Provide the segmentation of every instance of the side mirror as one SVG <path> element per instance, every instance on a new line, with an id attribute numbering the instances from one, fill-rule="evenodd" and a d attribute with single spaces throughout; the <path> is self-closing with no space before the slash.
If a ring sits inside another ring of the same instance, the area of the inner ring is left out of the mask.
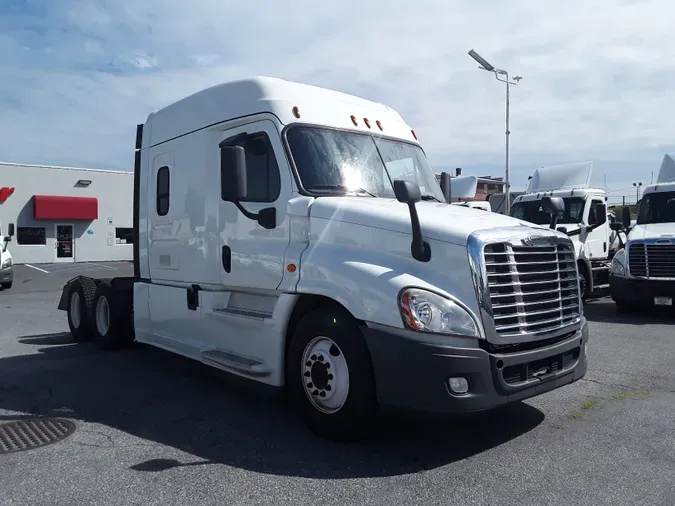
<path id="1" fill-rule="evenodd" d="M 604 205 L 599 205 L 595 207 L 595 212 L 596 226 L 600 226 L 606 223 L 607 221 L 607 213 L 606 206 Z"/>
<path id="2" fill-rule="evenodd" d="M 412 181 L 402 180 L 393 181 L 394 192 L 398 201 L 407 204 L 409 208 L 412 231 L 411 254 L 417 260 L 423 262 L 428 262 L 431 256 L 431 252 L 429 244 L 423 240 L 419 219 L 415 204 L 421 201 L 421 191 L 418 184 Z"/>
<path id="3" fill-rule="evenodd" d="M 241 146 L 226 145 L 220 147 L 221 165 L 221 198 L 225 201 L 237 203 L 247 198 L 247 171 L 245 149 Z"/>
<path id="4" fill-rule="evenodd" d="M 262 209 L 257 213 L 250 212 L 241 205 L 241 201 L 248 197 L 247 186 L 247 177 L 246 152 L 242 146 L 238 145 L 223 145 L 230 140 L 228 139 L 220 143 L 221 167 L 221 197 L 223 201 L 231 202 L 235 204 L 239 210 L 246 218 L 257 221 L 259 225 L 266 229 L 274 229 L 276 226 L 276 207 L 271 207 Z"/>
<path id="5" fill-rule="evenodd" d="M 14 223 L 9 223 L 8 226 L 8 236 L 11 237 L 15 235 L 15 227 Z"/>
<path id="6" fill-rule="evenodd" d="M 395 180 L 393 183 L 395 195 L 398 201 L 406 204 L 413 205 L 421 201 L 421 191 L 418 184 L 412 181 L 404 180 Z"/>
<path id="7" fill-rule="evenodd" d="M 441 189 L 447 203 L 451 203 L 451 175 L 446 172 L 442 172 L 440 182 Z"/>
<path id="8" fill-rule="evenodd" d="M 541 204 L 544 211 L 545 212 L 550 215 L 550 229 L 556 229 L 556 225 L 558 217 L 560 213 L 564 212 L 565 208 L 564 200 L 560 197 L 547 196 L 542 198 Z"/>
<path id="9" fill-rule="evenodd" d="M 622 217 L 623 225 L 626 229 L 630 228 L 631 222 L 631 217 L 630 210 L 628 207 L 624 207 L 622 211 Z"/>
<path id="10" fill-rule="evenodd" d="M 623 224 L 621 223 L 615 222 L 610 224 L 609 226 L 611 230 L 616 231 L 618 232 L 623 230 L 624 228 Z"/>

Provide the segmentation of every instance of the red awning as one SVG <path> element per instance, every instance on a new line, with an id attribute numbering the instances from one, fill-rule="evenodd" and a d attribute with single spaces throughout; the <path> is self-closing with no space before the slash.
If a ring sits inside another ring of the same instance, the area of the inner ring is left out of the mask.
<path id="1" fill-rule="evenodd" d="M 98 203 L 97 198 L 93 197 L 49 196 L 51 195 L 35 195 L 33 199 L 34 203 L 34 219 L 67 220 L 94 220 L 98 218 Z"/>

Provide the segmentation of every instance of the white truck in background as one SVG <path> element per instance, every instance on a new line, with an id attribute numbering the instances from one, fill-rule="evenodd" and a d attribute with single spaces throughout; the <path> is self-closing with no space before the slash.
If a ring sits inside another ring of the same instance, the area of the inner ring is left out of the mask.
<path id="1" fill-rule="evenodd" d="M 558 230 L 568 235 L 574 243 L 578 266 L 581 296 L 584 300 L 591 295 L 596 295 L 601 290 L 609 288 L 609 270 L 612 257 L 615 251 L 612 246 L 617 244 L 611 230 L 607 210 L 607 199 L 605 190 L 590 187 L 593 162 L 579 162 L 543 167 L 535 169 L 525 193 L 515 198 L 511 210 L 511 216 L 530 222 L 540 224 L 547 224 L 549 219 L 541 204 L 542 197 L 550 196 L 562 197 L 566 208 L 558 220 Z"/>
<path id="2" fill-rule="evenodd" d="M 611 264 L 610 281 L 610 293 L 619 312 L 626 312 L 651 306 L 672 306 L 675 291 L 675 154 L 666 154 L 663 159 L 656 183 L 645 187 L 639 205 L 638 215 L 635 224 L 631 224 L 631 214 L 628 207 L 623 209 L 623 228 L 627 233 L 626 246 L 615 254 Z"/>
<path id="3" fill-rule="evenodd" d="M 14 269 L 12 256 L 8 246 L 14 235 L 14 223 L 10 223 L 8 226 L 7 235 L 3 235 L 2 226 L 0 222 L 0 239 L 2 243 L 0 246 L 0 287 L 4 290 L 10 289 L 13 285 L 14 273 Z"/>
<path id="4" fill-rule="evenodd" d="M 412 128 L 392 108 L 339 92 L 273 78 L 258 77 L 216 85 L 154 112 L 137 128 L 134 189 L 134 276 L 106 279 L 77 276 L 64 286 L 58 308 L 65 311 L 74 341 L 92 340 L 107 348 L 120 348 L 135 340 L 174 352 L 236 375 L 286 390 L 311 430 L 330 439 L 360 438 L 371 426 L 379 409 L 389 406 L 423 412 L 464 413 L 490 409 L 557 389 L 585 376 L 588 329 L 580 299 L 573 244 L 566 235 L 508 217 L 448 204 Z M 196 241 L 176 237 L 178 220 L 190 230 Z"/>

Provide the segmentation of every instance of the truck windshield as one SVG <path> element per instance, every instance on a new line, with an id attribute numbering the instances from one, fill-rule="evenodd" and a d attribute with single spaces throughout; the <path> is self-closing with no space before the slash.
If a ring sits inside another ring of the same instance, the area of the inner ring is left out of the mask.
<path id="1" fill-rule="evenodd" d="M 651 193 L 643 196 L 640 205 L 637 221 L 637 225 L 657 223 L 675 223 L 675 192 L 664 192 L 662 193 Z"/>
<path id="2" fill-rule="evenodd" d="M 550 222 L 550 216 L 544 212 L 539 199 L 534 201 L 526 201 L 514 203 L 511 210 L 511 216 L 522 220 L 541 225 L 548 225 Z M 568 197 L 563 199 L 565 204 L 565 210 L 558 220 L 558 224 L 580 224 L 583 218 L 584 200 L 579 197 Z"/>
<path id="3" fill-rule="evenodd" d="M 303 187 L 308 191 L 335 194 L 351 192 L 378 197 L 394 198 L 393 180 L 402 179 L 416 182 L 419 186 L 424 199 L 444 201 L 440 187 L 422 149 L 418 146 L 401 141 L 385 139 L 370 135 L 317 127 L 295 126 L 288 130 L 286 138 Z"/>

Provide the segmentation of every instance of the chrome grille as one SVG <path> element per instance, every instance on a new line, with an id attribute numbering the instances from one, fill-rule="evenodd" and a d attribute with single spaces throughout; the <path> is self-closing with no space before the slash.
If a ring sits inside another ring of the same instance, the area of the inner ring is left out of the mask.
<path id="1" fill-rule="evenodd" d="M 675 278 L 675 244 L 654 244 L 634 243 L 629 246 L 629 267 L 631 275 L 640 277 L 659 278 Z"/>
<path id="2" fill-rule="evenodd" d="M 526 334 L 538 334 L 559 329 L 577 321 L 580 315 L 578 284 L 578 277 L 573 245 L 569 243 L 563 243 L 532 246 L 519 246 L 501 242 L 486 245 L 484 249 L 484 257 L 491 307 L 497 334 L 501 337 L 511 337 Z"/>

